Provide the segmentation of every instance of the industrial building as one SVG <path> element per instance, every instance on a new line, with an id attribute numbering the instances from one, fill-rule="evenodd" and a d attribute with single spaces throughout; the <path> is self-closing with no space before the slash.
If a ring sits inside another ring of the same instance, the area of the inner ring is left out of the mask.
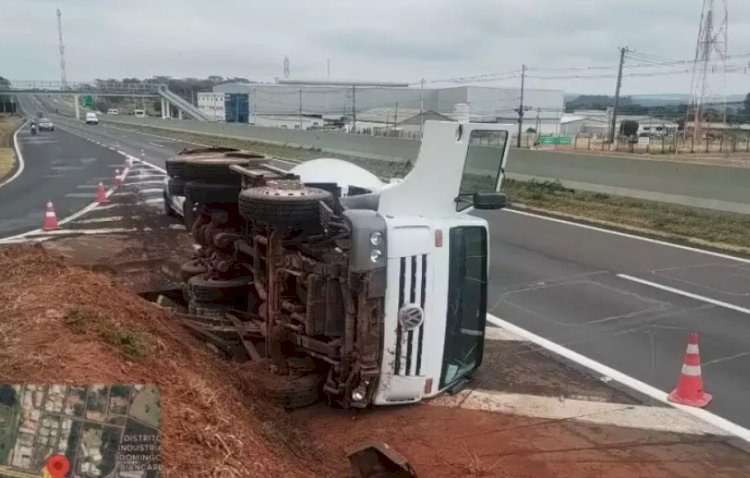
<path id="1" fill-rule="evenodd" d="M 572 113 L 565 113 L 560 120 L 560 134 L 568 136 L 583 135 L 592 135 L 596 137 L 608 136 L 611 130 L 612 114 L 612 108 L 605 110 L 578 110 Z M 675 133 L 678 129 L 678 124 L 672 120 L 645 115 L 633 115 L 619 114 L 616 126 L 618 132 L 623 121 L 634 121 L 639 124 L 638 135 L 644 134 L 652 136 L 667 136 Z"/>
<path id="2" fill-rule="evenodd" d="M 409 131 L 420 129 L 422 121 L 429 119 L 455 119 L 459 114 L 456 105 L 468 104 L 470 121 L 517 123 L 521 89 L 472 86 L 435 88 L 367 86 L 347 86 L 235 83 L 215 85 L 212 93 L 198 93 L 198 105 L 201 111 L 216 121 L 246 122 L 260 126 L 272 126 L 291 129 L 334 128 L 350 129 L 352 125 L 359 131 L 370 130 L 375 133 L 382 131 Z M 542 134 L 557 134 L 561 119 L 564 109 L 564 95 L 562 90 L 528 89 L 524 90 L 524 131 L 531 128 Z"/>

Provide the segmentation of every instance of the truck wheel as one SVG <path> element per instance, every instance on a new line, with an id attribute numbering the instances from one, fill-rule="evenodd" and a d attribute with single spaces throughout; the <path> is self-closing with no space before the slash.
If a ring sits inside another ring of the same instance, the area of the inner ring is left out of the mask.
<path id="1" fill-rule="evenodd" d="M 186 157 L 182 157 L 178 156 L 169 158 L 166 161 L 166 168 L 167 174 L 171 177 L 180 176 L 184 176 L 185 162 Z"/>
<path id="2" fill-rule="evenodd" d="M 235 300 L 238 296 L 246 294 L 246 289 L 253 279 L 247 276 L 231 279 L 212 279 L 205 273 L 192 276 L 188 282 L 191 297 L 196 300 L 208 302 L 225 301 Z"/>
<path id="3" fill-rule="evenodd" d="M 280 181 L 269 181 L 268 185 L 244 190 L 239 195 L 239 211 L 243 218 L 250 222 L 263 222 L 274 226 L 306 228 L 318 224 L 320 219 L 319 204 L 321 200 L 329 206 L 333 206 L 333 196 L 330 192 L 320 189 L 307 187 L 296 181 L 278 180 Z"/>
<path id="4" fill-rule="evenodd" d="M 227 152 L 215 157 L 187 158 L 185 162 L 185 177 L 189 180 L 198 180 L 210 183 L 235 184 L 239 185 L 241 182 L 241 177 L 229 169 L 229 165 L 236 165 L 247 166 L 253 161 L 264 160 L 265 156 L 257 154 L 240 152 Z"/>
<path id="5" fill-rule="evenodd" d="M 190 181 L 185 183 L 184 192 L 186 198 L 191 201 L 204 204 L 219 203 L 237 203 L 240 190 L 240 185 L 220 184 L 215 184 L 199 181 Z"/>
<path id="6" fill-rule="evenodd" d="M 180 271 L 182 279 L 186 282 L 192 277 L 206 272 L 209 270 L 201 258 L 194 258 L 184 262 L 181 266 Z"/>
<path id="7" fill-rule="evenodd" d="M 321 375 L 314 373 L 299 375 L 277 375 L 270 371 L 266 371 L 267 376 L 261 378 L 261 387 L 264 395 L 271 402 L 286 409 L 291 409 L 302 408 L 316 403 L 320 398 L 320 392 L 323 379 Z"/>
<path id="8" fill-rule="evenodd" d="M 185 182 L 183 178 L 179 177 L 170 177 L 168 182 L 168 186 L 169 194 L 173 196 L 184 196 L 184 192 Z"/>

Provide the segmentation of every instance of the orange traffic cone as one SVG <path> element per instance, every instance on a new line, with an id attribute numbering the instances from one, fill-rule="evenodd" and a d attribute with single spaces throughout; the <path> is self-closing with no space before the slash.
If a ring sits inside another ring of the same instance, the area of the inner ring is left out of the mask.
<path id="1" fill-rule="evenodd" d="M 118 188 L 122 185 L 122 178 L 121 174 L 120 169 L 116 169 L 115 172 L 115 187 Z"/>
<path id="2" fill-rule="evenodd" d="M 668 396 L 668 400 L 675 403 L 703 408 L 712 400 L 712 395 L 707 393 L 703 389 L 703 382 L 702 378 L 698 342 L 698 334 L 694 332 L 690 334 L 681 374 L 677 386 Z"/>
<path id="3" fill-rule="evenodd" d="M 53 203 L 51 201 L 47 203 L 46 208 L 45 216 L 42 229 L 45 231 L 58 230 L 59 226 L 54 209 Z"/>
<path id="4" fill-rule="evenodd" d="M 97 192 L 97 201 L 99 204 L 103 204 L 108 202 L 108 199 L 102 182 L 101 181 L 98 185 Z"/>

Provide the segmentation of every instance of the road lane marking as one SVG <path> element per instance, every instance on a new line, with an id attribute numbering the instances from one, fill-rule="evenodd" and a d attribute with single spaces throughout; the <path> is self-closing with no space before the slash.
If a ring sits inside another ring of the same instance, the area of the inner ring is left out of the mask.
<path id="1" fill-rule="evenodd" d="M 617 277 L 644 285 L 690 298 L 712 304 L 724 308 L 750 315 L 750 309 L 696 294 L 646 280 L 625 274 L 617 274 Z"/>
<path id="2" fill-rule="evenodd" d="M 688 251 L 712 256 L 734 261 L 750 264 L 750 259 L 730 255 L 699 248 L 682 245 L 651 238 L 590 225 L 575 222 L 546 216 L 516 209 L 507 208 L 502 211 L 568 225 L 604 233 L 643 241 Z"/>
<path id="3" fill-rule="evenodd" d="M 153 199 L 148 199 L 141 201 L 140 201 L 135 204 L 150 204 L 163 203 L 164 199 L 162 198 L 151 198 Z"/>
<path id="4" fill-rule="evenodd" d="M 706 410 L 686 406 L 670 402 L 667 398 L 668 394 L 648 384 L 610 367 L 515 325 L 491 314 L 487 314 L 487 321 L 492 324 L 505 329 L 526 339 L 547 350 L 593 371 L 608 379 L 614 380 L 653 399 L 671 406 L 696 417 L 730 434 L 750 443 L 750 430 Z"/>
<path id="5" fill-rule="evenodd" d="M 133 182 L 123 183 L 123 186 L 131 186 L 149 184 L 163 184 L 165 180 L 161 179 L 159 180 L 146 180 Z"/>
<path id="6" fill-rule="evenodd" d="M 510 341 L 525 341 L 525 339 L 502 328 L 496 327 L 487 327 L 485 331 L 485 340 Z"/>
<path id="7" fill-rule="evenodd" d="M 21 151 L 18 141 L 18 135 L 20 131 L 24 128 L 28 121 L 24 121 L 24 123 L 14 132 L 13 137 L 14 147 L 18 164 L 16 171 L 12 176 L 4 180 L 0 181 L 0 187 L 10 183 L 11 182 L 21 175 L 24 170 L 25 166 L 24 160 Z"/>
<path id="8" fill-rule="evenodd" d="M 109 216 L 107 217 L 95 218 L 76 221 L 76 224 L 89 224 L 96 223 L 113 222 L 123 220 L 125 216 Z M 134 215 L 131 219 L 137 218 Z"/>
<path id="9" fill-rule="evenodd" d="M 667 407 L 616 403 L 597 400 L 583 400 L 579 398 L 555 397 L 476 389 L 463 391 L 455 395 L 443 395 L 427 402 L 431 405 L 442 406 L 552 420 L 584 422 L 601 425 L 699 435 L 728 435 L 729 433 L 710 424 L 684 414 L 681 410 Z"/>
<path id="10" fill-rule="evenodd" d="M 139 189 L 138 193 L 147 194 L 162 193 L 164 192 L 163 188 L 146 188 L 144 189 Z"/>

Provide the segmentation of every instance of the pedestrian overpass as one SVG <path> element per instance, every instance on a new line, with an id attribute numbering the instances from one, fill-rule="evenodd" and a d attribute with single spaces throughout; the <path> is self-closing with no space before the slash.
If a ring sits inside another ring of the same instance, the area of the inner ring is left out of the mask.
<path id="1" fill-rule="evenodd" d="M 12 81 L 9 88 L 0 88 L 0 95 L 20 96 L 18 95 L 55 96 L 64 95 L 75 96 L 75 115 L 80 120 L 80 96 L 138 97 L 161 97 L 161 110 L 162 118 L 172 117 L 172 108 L 176 109 L 178 117 L 182 119 L 186 115 L 200 121 L 206 121 L 210 119 L 190 102 L 168 89 L 167 85 L 159 83 L 135 83 L 113 82 L 78 83 L 70 82 L 64 83 L 52 81 Z"/>

